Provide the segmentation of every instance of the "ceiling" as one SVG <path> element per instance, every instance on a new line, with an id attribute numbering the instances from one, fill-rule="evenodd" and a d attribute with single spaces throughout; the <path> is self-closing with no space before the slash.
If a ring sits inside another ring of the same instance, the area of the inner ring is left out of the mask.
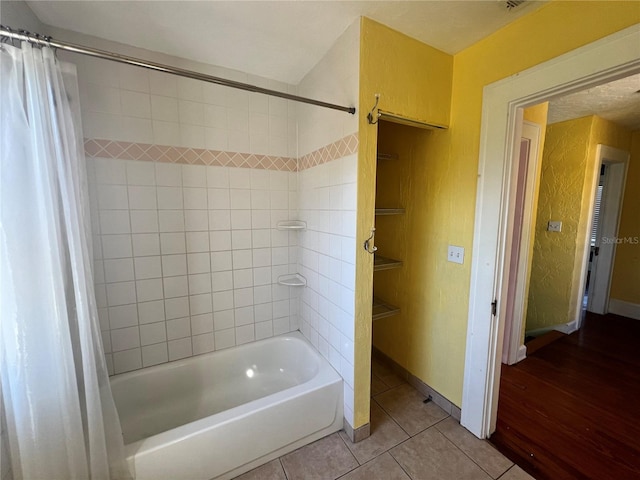
<path id="1" fill-rule="evenodd" d="M 367 16 L 445 52 L 453 55 L 522 16 L 542 6 L 546 1 L 529 0 L 509 10 L 505 0 L 441 1 L 304 1 L 57 1 L 27 0 L 28 4 L 42 23 L 176 56 L 234 69 L 296 85 L 324 55 L 343 32 L 360 16 Z"/>
<path id="2" fill-rule="evenodd" d="M 528 0 L 509 10 L 506 0 L 441 0 L 349 1 L 335 0 L 313 1 L 302 0 L 288 1 L 232 1 L 210 0 L 158 1 L 26 0 L 29 6 L 44 24 L 201 62 L 217 65 L 296 85 L 324 55 L 343 32 L 360 16 L 367 16 L 447 53 L 455 54 L 520 17 L 540 8 L 548 0 Z M 593 114 L 635 130 L 640 128 L 640 81 L 640 74 L 550 101 L 548 123 L 554 123 Z"/>
<path id="3" fill-rule="evenodd" d="M 595 87 L 551 101 L 549 105 L 548 120 L 549 124 L 595 114 L 605 119 L 626 127 L 631 130 L 640 130 L 640 74 L 628 77 Z"/>

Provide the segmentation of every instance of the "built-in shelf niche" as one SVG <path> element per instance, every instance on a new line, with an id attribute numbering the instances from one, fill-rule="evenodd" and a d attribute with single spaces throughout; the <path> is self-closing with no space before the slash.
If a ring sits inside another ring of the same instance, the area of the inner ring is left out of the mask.
<path id="1" fill-rule="evenodd" d="M 374 256 L 374 271 L 378 271 L 385 270 L 394 269 L 402 267 L 402 261 L 382 256 L 376 253 Z"/>
<path id="2" fill-rule="evenodd" d="M 307 285 L 307 281 L 305 277 L 301 275 L 296 273 L 297 274 L 292 274 L 282 275 L 278 277 L 278 284 L 294 287 L 302 287 Z"/>
<path id="3" fill-rule="evenodd" d="M 372 316 L 372 320 L 375 321 L 384 318 L 396 315 L 400 312 L 400 308 L 393 305 L 387 303 L 378 298 L 374 297 L 373 300 Z"/>
<path id="4" fill-rule="evenodd" d="M 379 216 L 392 215 L 401 215 L 405 213 L 405 209 L 403 208 L 375 208 L 375 215 Z"/>
<path id="5" fill-rule="evenodd" d="M 295 231 L 306 230 L 307 226 L 306 221 L 294 220 L 288 220 L 284 221 L 277 222 L 277 230 L 291 230 Z"/>

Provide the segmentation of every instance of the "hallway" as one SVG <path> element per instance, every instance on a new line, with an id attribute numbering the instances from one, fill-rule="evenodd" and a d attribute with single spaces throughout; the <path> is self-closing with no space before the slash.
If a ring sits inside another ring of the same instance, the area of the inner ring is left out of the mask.
<path id="1" fill-rule="evenodd" d="M 501 452 L 537 479 L 567 480 L 572 479 L 640 479 L 640 404 L 637 400 L 640 395 L 640 350 L 636 342 L 640 336 L 640 321 L 614 315 L 588 314 L 581 329 L 568 336 L 564 336 L 541 348 L 516 365 L 502 367 L 497 429 L 490 440 Z"/>

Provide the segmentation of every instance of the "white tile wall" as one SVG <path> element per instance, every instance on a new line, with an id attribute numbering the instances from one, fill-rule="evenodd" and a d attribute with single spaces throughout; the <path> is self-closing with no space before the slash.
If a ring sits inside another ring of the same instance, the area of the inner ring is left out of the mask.
<path id="1" fill-rule="evenodd" d="M 298 307 L 301 331 L 344 378 L 344 412 L 346 420 L 353 426 L 354 396 L 354 356 L 355 250 L 357 154 L 302 171 L 299 175 L 298 203 L 301 219 L 307 222 L 308 230 L 301 233 L 298 260 L 300 272 L 307 278 L 307 286 L 304 290 Z M 298 92 L 302 95 L 357 107 L 359 70 L 359 22 L 355 22 L 342 35 L 323 58 L 305 77 L 298 86 Z M 326 109 L 318 109 L 298 104 L 298 156 L 303 156 L 358 131 L 357 115 L 346 115 Z"/>
<path id="2" fill-rule="evenodd" d="M 105 69 L 105 61 L 75 56 L 72 61 L 78 66 L 84 137 L 144 143 L 291 157 L 297 156 L 295 107 L 282 98 L 271 101 L 265 96 L 182 78 L 125 65 L 118 65 Z M 296 86 L 277 83 L 255 77 L 257 82 L 285 92 L 296 93 Z M 219 68 L 217 74 L 225 78 L 235 77 L 239 72 Z M 203 70 L 202 66 L 196 65 L 192 68 Z"/>
<path id="3" fill-rule="evenodd" d="M 297 174 L 264 171 L 97 159 L 90 166 L 95 259 L 96 297 L 110 372 L 122 372 L 284 333 L 298 328 L 298 312 L 304 319 L 300 328 L 345 379 L 345 417 L 353 422 L 353 305 L 355 238 L 355 159 L 349 157 Z M 131 67 L 75 56 L 78 67 L 85 137 L 252 153 L 299 157 L 357 131 L 357 117 L 322 109 Z M 156 55 L 155 61 L 172 63 L 241 81 L 357 107 L 359 21 L 355 22 L 297 87 L 238 72 Z M 299 300 L 300 291 L 275 284 L 277 277 L 299 268 L 310 282 Z M 310 229 L 301 235 L 299 252 L 297 235 L 274 229 L 276 222 L 291 218 L 307 219 Z M 117 50 L 117 44 L 99 44 L 99 48 Z M 132 48 L 125 53 L 141 56 L 148 54 Z M 80 44 L 84 38 L 71 38 Z"/>
<path id="4" fill-rule="evenodd" d="M 275 229 L 279 220 L 297 218 L 297 205 L 289 203 L 289 194 L 297 189 L 296 172 L 273 171 L 129 161 L 97 158 L 88 162 L 92 216 L 98 219 L 94 224 L 95 281 L 103 339 L 110 373 L 119 373 L 259 339 L 297 329 L 296 308 L 290 309 L 291 291 L 277 284 L 277 276 L 296 270 L 297 236 Z M 270 207 L 270 198 L 276 198 L 277 211 Z"/>
<path id="5" fill-rule="evenodd" d="M 345 382 L 345 416 L 349 422 L 353 421 L 354 336 L 355 262 L 356 243 L 354 226 L 356 205 L 355 201 L 357 162 L 357 155 L 353 155 L 300 172 L 299 210 L 300 218 L 307 222 L 307 231 L 300 232 L 298 270 L 307 280 L 307 287 L 303 290 L 299 306 L 299 314 L 301 331 L 342 376 Z M 340 192 L 341 203 L 330 204 L 331 192 Z M 349 203 L 344 199 L 353 199 Z"/>

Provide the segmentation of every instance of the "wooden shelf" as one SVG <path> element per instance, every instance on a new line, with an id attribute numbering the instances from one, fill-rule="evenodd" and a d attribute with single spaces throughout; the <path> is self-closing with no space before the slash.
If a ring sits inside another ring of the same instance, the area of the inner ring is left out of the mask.
<path id="1" fill-rule="evenodd" d="M 373 321 L 392 316 L 398 314 L 400 311 L 399 307 L 394 306 L 386 303 L 381 300 L 374 297 L 373 301 L 372 318 Z"/>
<path id="2" fill-rule="evenodd" d="M 398 160 L 398 155 L 394 154 L 384 153 L 378 152 L 377 155 L 377 160 Z"/>
<path id="3" fill-rule="evenodd" d="M 385 257 L 375 254 L 374 257 L 374 271 L 378 271 L 399 268 L 402 266 L 402 261 Z"/>
<path id="4" fill-rule="evenodd" d="M 388 215 L 400 215 L 405 213 L 405 209 L 403 208 L 376 208 L 375 211 L 375 215 L 379 216 Z"/>

